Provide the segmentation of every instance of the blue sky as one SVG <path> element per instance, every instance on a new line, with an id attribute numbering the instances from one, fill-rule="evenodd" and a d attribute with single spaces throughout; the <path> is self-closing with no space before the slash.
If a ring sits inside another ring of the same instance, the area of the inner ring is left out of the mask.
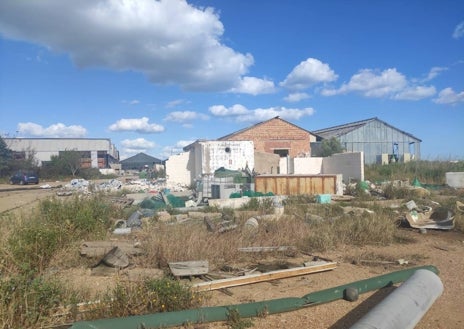
<path id="1" fill-rule="evenodd" d="M 4 137 L 69 137 L 110 138 L 124 158 L 143 152 L 162 159 L 181 151 L 182 147 L 197 139 L 215 139 L 262 121 L 278 116 L 310 131 L 376 117 L 421 139 L 421 158 L 432 160 L 464 159 L 464 0 L 350 1 L 200 0 L 196 1 L 114 0 L 49 0 L 31 1 L 1 0 L 0 5 L 0 134 Z"/>

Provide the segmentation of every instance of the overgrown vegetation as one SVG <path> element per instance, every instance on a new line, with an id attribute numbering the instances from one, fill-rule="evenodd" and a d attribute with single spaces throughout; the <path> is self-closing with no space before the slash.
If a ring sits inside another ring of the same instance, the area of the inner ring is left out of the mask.
<path id="1" fill-rule="evenodd" d="M 45 200 L 41 202 L 37 211 L 29 215 L 27 219 L 17 220 L 17 225 L 6 240 L 2 252 L 4 261 L 2 265 L 12 273 L 35 273 L 39 275 L 47 268 L 52 259 L 58 251 L 67 248 L 77 241 L 84 239 L 101 239 L 105 237 L 111 224 L 110 218 L 116 218 L 121 214 L 121 210 L 103 201 L 100 196 L 88 198 L 75 197 L 69 200 L 63 201 L 57 199 Z"/>
<path id="2" fill-rule="evenodd" d="M 123 316 L 188 309 L 203 306 L 209 295 L 196 293 L 180 281 L 165 277 L 134 282 L 120 281 L 103 292 L 87 291 L 84 286 L 78 290 L 51 273 L 79 266 L 87 268 L 96 263 L 96 259 L 87 260 L 80 257 L 78 250 L 81 241 L 108 239 L 115 218 L 128 218 L 128 212 L 136 209 L 131 208 L 124 211 L 112 204 L 101 194 L 63 199 L 53 199 L 42 201 L 33 213 L 19 215 L 3 214 L 1 219 L 2 231 L 0 238 L 0 328 L 38 328 L 76 320 Z M 137 267 L 156 267 L 168 273 L 168 262 L 207 259 L 212 271 L 219 270 L 231 264 L 240 265 L 262 263 L 269 259 L 281 259 L 282 255 L 275 252 L 266 254 L 240 252 L 240 247 L 289 246 L 308 254 L 321 253 L 328 251 L 341 250 L 347 246 L 383 246 L 398 243 L 410 243 L 398 228 L 398 214 L 391 209 L 373 204 L 374 197 L 363 192 L 362 186 L 356 186 L 358 197 L 348 204 L 343 203 L 317 204 L 313 195 L 301 195 L 288 197 L 284 203 L 284 213 L 279 221 L 261 220 L 256 228 L 244 224 L 251 218 L 265 217 L 276 210 L 271 198 L 252 198 L 240 209 L 209 207 L 204 210 L 207 214 L 218 213 L 217 221 L 230 221 L 237 225 L 236 229 L 222 233 L 208 231 L 203 220 L 193 220 L 175 224 L 156 221 L 156 216 L 145 223 L 144 228 L 131 237 L 141 242 L 144 254 L 131 258 L 131 264 Z M 464 171 L 460 163 L 450 163 L 435 167 L 420 163 L 366 167 L 366 179 L 373 181 L 410 180 L 416 176 L 424 184 L 441 184 L 439 177 L 449 171 Z M 446 190 L 447 194 L 434 189 L 426 200 L 422 197 L 415 200 L 422 203 L 439 197 L 440 205 L 453 210 L 457 201 L 464 201 L 463 192 Z M 386 183 L 382 187 L 386 197 L 390 199 L 413 199 L 417 197 L 408 189 L 401 185 Z M 246 328 L 253 325 L 251 320 L 243 319 L 231 308 L 226 324 L 231 328 Z M 76 312 L 76 303 L 100 300 L 84 313 Z M 464 228 L 464 215 L 456 211 L 456 229 L 462 232 Z M 365 260 L 376 258 L 388 262 L 396 259 L 360 254 L 358 258 Z M 415 170 L 423 165 L 430 170 Z M 179 209 L 171 208 L 172 213 L 179 213 Z M 65 315 L 57 317 L 58 312 Z"/>
<path id="3" fill-rule="evenodd" d="M 188 286 L 183 285 L 180 281 L 168 278 L 162 278 L 160 279 L 146 279 L 142 281 L 133 283 L 119 283 L 111 290 L 105 293 L 102 301 L 93 311 L 92 318 L 107 317 L 116 317 L 183 310 L 200 306 L 206 297 L 202 294 L 193 292 Z"/>
<path id="4" fill-rule="evenodd" d="M 441 185 L 445 184 L 446 172 L 464 172 L 464 161 L 453 162 L 445 161 L 420 161 L 413 161 L 405 163 L 393 163 L 386 165 L 375 164 L 373 165 L 366 165 L 364 170 L 366 178 L 373 182 L 400 180 L 412 181 L 416 177 L 421 183 L 428 184 L 434 184 Z"/>

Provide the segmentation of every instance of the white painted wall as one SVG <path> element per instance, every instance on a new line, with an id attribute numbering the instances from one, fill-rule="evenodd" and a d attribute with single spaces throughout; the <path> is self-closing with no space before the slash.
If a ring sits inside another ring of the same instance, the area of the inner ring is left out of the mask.
<path id="1" fill-rule="evenodd" d="M 294 174 L 307 174 L 314 175 L 321 174 L 321 170 L 323 161 L 323 158 L 317 157 L 309 157 L 305 158 L 294 158 L 293 163 L 294 161 Z M 333 172 L 330 174 L 335 174 L 339 172 Z"/>
<path id="2" fill-rule="evenodd" d="M 190 186 L 194 179 L 193 153 L 189 152 L 183 152 L 183 153 L 172 155 L 166 160 L 166 182 L 168 186 L 173 186 L 179 184 L 185 186 Z"/>
<path id="3" fill-rule="evenodd" d="M 201 174 L 204 175 L 214 174 L 216 170 L 222 167 L 229 170 L 236 170 L 245 169 L 247 165 L 250 170 L 253 170 L 254 166 L 254 143 L 251 141 L 203 141 L 194 146 L 195 153 L 201 155 Z"/>
<path id="4" fill-rule="evenodd" d="M 3 138 L 8 148 L 14 151 L 20 152 L 25 151 L 25 152 L 32 151 L 34 152 L 36 158 L 40 163 L 44 161 L 50 161 L 52 155 L 59 155 L 59 151 L 71 150 L 82 151 L 95 151 L 95 159 L 97 158 L 96 151 L 105 151 L 116 159 L 119 157 L 118 152 L 113 144 L 112 144 L 110 139 L 74 138 Z M 92 164 L 98 167 L 98 163 L 96 162 Z M 94 157 L 92 154 L 92 160 Z"/>
<path id="5" fill-rule="evenodd" d="M 456 188 L 464 188 L 464 172 L 449 172 L 445 173 L 446 180 L 446 184 L 451 187 Z"/>
<path id="6" fill-rule="evenodd" d="M 189 186 L 196 180 L 205 175 L 213 175 L 216 170 L 222 167 L 229 170 L 237 170 L 244 169 L 247 165 L 250 170 L 254 170 L 254 145 L 252 141 L 197 141 L 191 147 L 189 151 L 176 155 L 170 156 L 166 163 L 167 184 L 179 184 Z"/>

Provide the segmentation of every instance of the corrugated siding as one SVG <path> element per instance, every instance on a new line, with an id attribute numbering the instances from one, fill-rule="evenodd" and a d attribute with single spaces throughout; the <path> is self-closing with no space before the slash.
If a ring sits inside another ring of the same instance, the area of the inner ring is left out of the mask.
<path id="1" fill-rule="evenodd" d="M 410 144 L 414 142 L 414 155 L 418 160 L 420 157 L 420 142 L 419 140 L 408 135 L 395 128 L 388 126 L 381 122 L 377 121 L 373 121 L 365 125 L 344 135 L 340 136 L 341 145 L 351 152 L 364 152 L 365 163 L 368 164 L 376 163 L 381 154 L 393 154 L 393 144 L 398 142 L 398 150 L 399 154 L 410 153 Z"/>
<path id="2" fill-rule="evenodd" d="M 271 192 L 276 195 L 294 195 L 305 194 L 309 195 L 324 194 L 336 194 L 336 175 L 313 175 L 309 176 L 303 175 L 276 175 L 274 176 L 266 175 L 255 177 L 255 192 L 267 193 Z"/>

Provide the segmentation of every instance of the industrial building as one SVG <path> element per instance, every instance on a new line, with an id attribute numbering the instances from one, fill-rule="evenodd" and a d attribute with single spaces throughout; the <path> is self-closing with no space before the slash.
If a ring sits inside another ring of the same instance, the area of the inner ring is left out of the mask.
<path id="1" fill-rule="evenodd" d="M 313 151 L 317 150 L 322 140 L 334 137 L 338 140 L 343 148 L 348 152 L 364 152 L 364 164 L 373 164 L 377 163 L 385 164 L 393 162 L 407 162 L 414 159 L 420 160 L 420 146 L 421 140 L 411 134 L 401 130 L 375 117 L 368 119 L 350 123 L 313 131 L 317 138 L 317 142 L 312 144 Z"/>
<path id="2" fill-rule="evenodd" d="M 77 151 L 81 152 L 81 168 L 110 168 L 112 164 L 119 164 L 119 153 L 110 139 L 86 138 L 4 138 L 7 147 L 14 152 L 15 158 L 20 159 L 32 154 L 40 166 L 45 162 L 50 161 L 52 156 L 59 156 L 60 152 L 69 151 Z"/>
<path id="3" fill-rule="evenodd" d="M 141 170 L 145 168 L 158 169 L 163 165 L 163 161 L 159 159 L 146 154 L 142 152 L 137 154 L 133 156 L 120 161 L 122 171 L 123 170 Z"/>

